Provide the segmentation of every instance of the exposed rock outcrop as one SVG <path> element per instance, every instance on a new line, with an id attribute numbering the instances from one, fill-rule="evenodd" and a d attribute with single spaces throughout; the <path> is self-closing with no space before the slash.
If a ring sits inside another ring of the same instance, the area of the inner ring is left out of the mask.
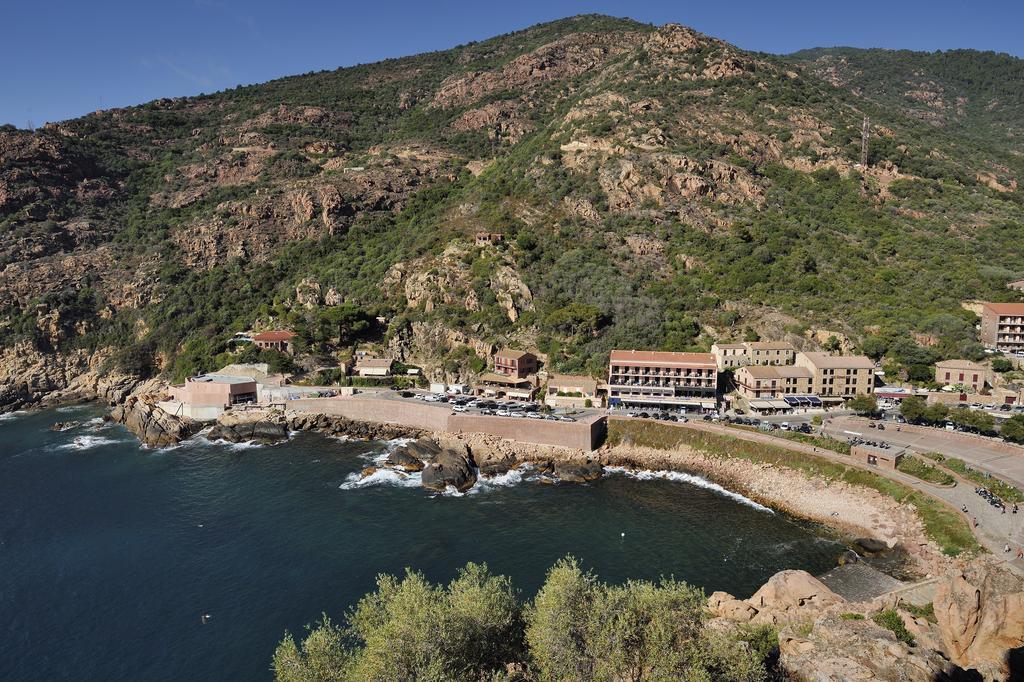
<path id="1" fill-rule="evenodd" d="M 255 442 L 268 444 L 288 439 L 288 430 L 285 423 L 265 420 L 250 422 L 240 422 L 233 424 L 215 424 L 206 435 L 208 440 L 222 440 L 233 443 L 248 442 Z"/>
<path id="2" fill-rule="evenodd" d="M 442 492 L 451 486 L 460 492 L 466 491 L 476 483 L 477 477 L 468 453 L 464 454 L 450 449 L 446 449 L 439 452 L 434 458 L 423 470 L 421 476 L 422 486 L 427 489 Z"/>
<path id="3" fill-rule="evenodd" d="M 393 440 L 399 438 L 415 438 L 423 434 L 422 430 L 398 425 L 374 423 L 350 420 L 343 417 L 306 413 L 288 413 L 287 418 L 288 429 L 296 431 L 304 430 L 316 431 L 337 437 L 344 437 L 362 440 Z"/>
<path id="4" fill-rule="evenodd" d="M 934 611 L 943 644 L 951 659 L 960 666 L 976 668 L 993 677 L 1010 674 L 1008 657 L 1012 651 L 1018 667 L 1024 663 L 1024 579 L 988 562 L 976 562 L 965 570 L 948 573 L 939 585 L 934 598 Z M 1017 667 L 1017 672 L 1024 677 L 1024 668 Z"/>
<path id="5" fill-rule="evenodd" d="M 786 610 L 792 608 L 808 606 L 824 607 L 845 601 L 843 598 L 833 592 L 819 580 L 805 571 L 799 570 L 786 570 L 775 574 L 747 601 L 760 610 Z"/>
<path id="6" fill-rule="evenodd" d="M 153 401 L 142 396 L 132 395 L 111 410 L 110 418 L 114 421 L 122 424 L 138 437 L 146 446 L 158 448 L 176 444 L 198 432 L 202 426 L 199 422 L 169 414 L 157 406 Z"/>
<path id="7" fill-rule="evenodd" d="M 574 460 L 560 460 L 554 462 L 553 473 L 559 480 L 574 483 L 583 483 L 593 481 L 599 479 L 603 474 L 603 468 L 600 462 L 595 460 L 578 461 Z"/>
<path id="8" fill-rule="evenodd" d="M 814 621 L 812 630 L 805 635 L 795 628 L 785 628 L 779 635 L 780 662 L 789 679 L 804 682 L 846 682 L 850 680 L 904 680 L 918 682 L 934 682 L 951 679 L 952 668 L 940 653 L 920 647 L 912 648 L 898 641 L 892 632 L 877 625 L 868 618 L 852 619 L 844 618 L 839 614 L 829 614 Z"/>

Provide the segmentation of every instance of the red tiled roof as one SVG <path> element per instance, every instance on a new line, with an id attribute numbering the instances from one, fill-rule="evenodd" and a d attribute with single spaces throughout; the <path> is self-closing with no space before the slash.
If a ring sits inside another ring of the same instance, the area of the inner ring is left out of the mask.
<path id="1" fill-rule="evenodd" d="M 681 365 L 710 367 L 717 367 L 715 357 L 709 353 L 670 352 L 652 351 L 620 350 L 613 350 L 610 355 L 610 362 L 615 363 L 639 363 L 663 366 L 668 365 Z"/>
<path id="2" fill-rule="evenodd" d="M 532 353 L 525 351 L 508 349 L 504 349 L 494 354 L 494 358 L 520 360 L 526 357 L 526 356 L 535 357 Z"/>
<path id="3" fill-rule="evenodd" d="M 1011 302 L 1007 303 L 998 303 L 986 302 L 981 304 L 998 315 L 1024 315 L 1024 303 L 1015 303 Z"/>
<path id="4" fill-rule="evenodd" d="M 279 331 L 272 331 L 262 332 L 253 336 L 254 341 L 266 341 L 270 342 L 281 341 L 289 341 L 296 336 L 294 333 L 289 331 L 277 330 Z"/>

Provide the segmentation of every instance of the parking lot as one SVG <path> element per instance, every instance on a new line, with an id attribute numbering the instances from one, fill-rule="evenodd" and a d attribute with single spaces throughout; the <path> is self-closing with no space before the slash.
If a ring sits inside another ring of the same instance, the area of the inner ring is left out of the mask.
<path id="1" fill-rule="evenodd" d="M 407 400 L 416 400 L 432 404 L 448 406 L 453 413 L 462 413 L 513 418 L 568 422 L 576 422 L 579 418 L 601 412 L 596 410 L 553 409 L 534 401 L 530 402 L 494 399 L 460 394 L 442 394 L 410 390 L 397 392 L 398 397 Z"/>
<path id="2" fill-rule="evenodd" d="M 1024 488 L 1024 448 L 1004 442 L 1000 439 L 931 427 L 889 423 L 884 424 L 884 429 L 870 428 L 870 420 L 857 417 L 845 416 L 829 419 L 824 426 L 825 433 L 838 439 L 863 438 L 888 443 L 893 446 L 904 447 L 921 453 L 932 452 L 960 459 L 970 465 L 998 476 L 1020 488 Z"/>

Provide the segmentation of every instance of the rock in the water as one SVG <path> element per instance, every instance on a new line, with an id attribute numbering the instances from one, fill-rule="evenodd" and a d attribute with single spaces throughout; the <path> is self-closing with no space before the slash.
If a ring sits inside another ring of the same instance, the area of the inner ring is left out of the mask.
<path id="1" fill-rule="evenodd" d="M 479 471 L 481 475 L 490 477 L 502 475 L 506 473 L 512 468 L 513 462 L 505 460 L 495 460 L 484 463 L 480 466 Z"/>
<path id="2" fill-rule="evenodd" d="M 78 421 L 68 421 L 66 422 L 57 422 L 51 426 L 51 430 L 61 432 L 71 430 L 80 426 L 82 422 Z"/>
<path id="3" fill-rule="evenodd" d="M 422 461 L 429 461 L 434 459 L 442 450 L 441 446 L 435 441 L 429 438 L 421 438 L 404 446 L 412 456 Z"/>
<path id="4" fill-rule="evenodd" d="M 253 439 L 263 442 L 270 442 L 283 440 L 287 439 L 289 434 L 285 424 L 267 421 L 257 421 L 253 426 Z"/>
<path id="5" fill-rule="evenodd" d="M 1015 649 L 1019 653 L 1024 642 L 1024 581 L 1007 570 L 986 564 L 972 566 L 966 571 L 956 571 L 948 575 L 937 587 L 933 603 L 940 636 L 951 659 L 959 665 L 978 669 L 987 676 L 998 678 L 1010 673 L 1007 659 Z"/>
<path id="6" fill-rule="evenodd" d="M 603 467 L 599 462 L 593 461 L 586 461 L 582 462 L 574 461 L 559 461 L 554 464 L 554 474 L 562 481 L 577 483 L 583 483 L 599 479 L 603 474 Z"/>
<path id="7" fill-rule="evenodd" d="M 122 424 L 131 431 L 147 445 L 151 447 L 164 447 L 178 443 L 196 433 L 201 426 L 198 422 L 167 413 L 152 402 L 143 400 L 136 396 L 129 396 L 123 403 L 114 407 L 111 411 L 111 419 Z"/>
<path id="8" fill-rule="evenodd" d="M 424 488 L 441 492 L 451 485 L 462 493 L 472 487 L 476 481 L 476 475 L 468 458 L 462 454 L 446 449 L 438 453 L 432 462 L 426 465 L 422 472 L 421 481 Z"/>
<path id="9" fill-rule="evenodd" d="M 386 465 L 409 472 L 414 472 L 424 470 L 424 462 L 412 454 L 408 446 L 399 446 L 390 453 L 386 461 Z"/>
<path id="10" fill-rule="evenodd" d="M 884 542 L 880 540 L 872 538 L 859 538 L 854 540 L 854 544 L 858 549 L 867 554 L 875 554 L 883 552 L 889 549 L 888 545 Z"/>
<path id="11" fill-rule="evenodd" d="M 241 438 L 232 427 L 216 424 L 205 434 L 206 439 L 213 441 L 220 440 L 234 443 L 241 442 Z"/>
<path id="12" fill-rule="evenodd" d="M 206 434 L 208 440 L 222 440 L 233 443 L 256 441 L 262 443 L 270 443 L 288 439 L 288 430 L 285 424 L 266 420 L 260 420 L 253 422 L 219 423 L 214 425 Z"/>
<path id="13" fill-rule="evenodd" d="M 378 468 L 374 466 L 369 466 L 362 470 L 360 475 L 360 479 L 364 479 L 375 474 L 378 470 Z"/>

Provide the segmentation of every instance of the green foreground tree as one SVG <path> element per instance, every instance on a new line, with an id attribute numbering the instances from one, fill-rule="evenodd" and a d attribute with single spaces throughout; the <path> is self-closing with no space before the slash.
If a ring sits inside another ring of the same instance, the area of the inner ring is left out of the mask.
<path id="1" fill-rule="evenodd" d="M 433 586 L 419 573 L 408 571 L 402 579 L 386 575 L 378 576 L 376 591 L 364 597 L 340 627 L 325 617 L 298 643 L 288 632 L 274 654 L 273 669 L 278 682 L 334 682 L 513 681 L 634 682 L 682 680 L 751 682 L 766 679 L 764 661 L 777 640 L 772 632 L 753 630 L 731 634 L 705 628 L 704 592 L 669 578 L 659 582 L 631 581 L 617 587 L 600 583 L 592 573 L 585 572 L 569 557 L 555 564 L 534 601 L 523 608 L 507 578 L 490 574 L 486 566 L 468 564 L 448 586 Z"/>
<path id="2" fill-rule="evenodd" d="M 861 415 L 868 414 L 873 414 L 878 412 L 878 406 L 877 399 L 872 395 L 858 394 L 848 402 L 847 407 Z"/>
<path id="3" fill-rule="evenodd" d="M 1012 442 L 1024 444 L 1024 415 L 1018 414 L 1006 420 L 1001 427 L 1001 434 L 1004 439 Z"/>

